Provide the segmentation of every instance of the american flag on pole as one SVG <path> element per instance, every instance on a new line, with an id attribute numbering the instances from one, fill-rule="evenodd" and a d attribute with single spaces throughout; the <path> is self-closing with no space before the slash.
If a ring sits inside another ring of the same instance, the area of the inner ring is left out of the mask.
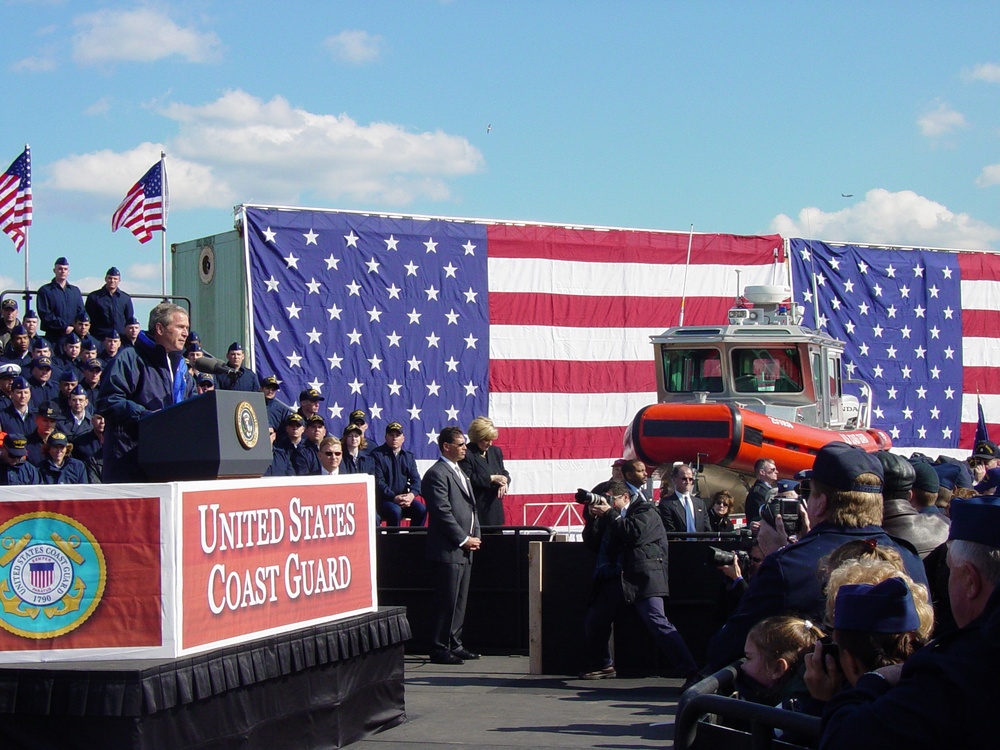
<path id="1" fill-rule="evenodd" d="M 874 389 L 872 425 L 888 431 L 896 447 L 929 450 L 971 448 L 978 421 L 978 392 L 982 393 L 983 410 L 996 419 L 1000 413 L 1000 379 L 994 375 L 1000 363 L 1000 311 L 1000 257 L 991 253 L 829 244 L 813 240 L 791 239 L 790 246 L 796 297 L 806 305 L 805 325 L 815 324 L 812 275 L 816 273 L 819 308 L 819 327 L 848 344 L 844 356 L 845 375 L 867 381 Z"/>
<path id="2" fill-rule="evenodd" d="M 112 228 L 113 232 L 122 227 L 129 229 L 143 244 L 152 238 L 152 231 L 165 231 L 168 206 L 168 196 L 165 167 L 162 159 L 148 170 L 144 175 L 129 191 L 114 213 L 112 219 Z"/>
<path id="3" fill-rule="evenodd" d="M 404 426 L 406 445 L 425 464 L 438 456 L 435 437 L 446 424 L 466 427 L 476 415 L 493 418 L 512 478 L 508 522 L 536 521 L 521 512 L 525 504 L 566 503 L 577 487 L 590 487 L 610 476 L 612 459 L 621 456 L 624 428 L 639 408 L 657 400 L 651 336 L 678 322 L 689 234 L 685 233 L 551 226 L 245 206 L 244 238 L 249 258 L 255 370 L 263 376 L 274 374 L 282 381 L 282 396 L 291 402 L 303 388 L 315 387 L 323 393 L 329 432 L 339 435 L 351 410 L 362 407 L 370 414 L 369 436 L 380 443 L 387 423 L 398 420 Z M 685 324 L 721 324 L 737 293 L 736 269 L 742 270 L 741 284 L 780 283 L 774 265 L 783 251 L 780 236 L 695 235 L 688 281 Z"/>
<path id="4" fill-rule="evenodd" d="M 32 203 L 30 150 L 27 146 L 22 153 L 0 177 L 0 229 L 11 238 L 18 253 L 26 242 L 26 228 L 32 224 Z"/>

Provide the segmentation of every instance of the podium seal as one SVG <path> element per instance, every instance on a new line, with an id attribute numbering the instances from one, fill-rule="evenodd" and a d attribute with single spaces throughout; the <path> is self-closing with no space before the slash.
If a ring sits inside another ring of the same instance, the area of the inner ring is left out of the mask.
<path id="1" fill-rule="evenodd" d="M 0 527 L 0 627 L 22 637 L 34 639 L 54 638 L 74 630 L 85 622 L 96 609 L 104 593 L 107 577 L 106 561 L 99 543 L 85 526 L 71 517 L 55 513 L 35 512 L 15 517 Z"/>
<path id="2" fill-rule="evenodd" d="M 259 426 L 256 414 L 251 404 L 244 400 L 237 405 L 235 413 L 235 425 L 238 440 L 244 449 L 249 450 L 253 448 L 257 444 L 259 437 Z"/>

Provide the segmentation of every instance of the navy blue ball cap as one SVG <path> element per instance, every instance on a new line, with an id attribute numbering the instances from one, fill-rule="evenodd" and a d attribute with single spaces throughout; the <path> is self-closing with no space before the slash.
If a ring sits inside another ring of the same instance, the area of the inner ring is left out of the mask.
<path id="1" fill-rule="evenodd" d="M 35 416 L 45 417 L 58 420 L 62 417 L 62 413 L 57 402 L 51 401 L 45 401 L 40 404 Z"/>
<path id="2" fill-rule="evenodd" d="M 18 303 L 16 299 L 12 298 L 5 298 L 0 306 L 4 309 L 18 309 Z"/>
<path id="3" fill-rule="evenodd" d="M 1000 496 L 991 495 L 965 499 L 953 498 L 950 507 L 951 522 L 948 539 L 976 542 L 992 548 L 1000 549 Z"/>
<path id="4" fill-rule="evenodd" d="M 67 436 L 63 433 L 58 431 L 50 435 L 47 442 L 49 446 L 68 446 L 68 441 Z"/>
<path id="5" fill-rule="evenodd" d="M 995 442 L 984 440 L 977 443 L 974 448 L 973 457 L 985 460 L 1000 459 L 1000 449 Z"/>
<path id="6" fill-rule="evenodd" d="M 19 433 L 7 433 L 4 438 L 3 443 L 4 447 L 10 456 L 15 457 L 24 457 L 27 455 L 26 446 L 27 442 L 25 436 Z"/>
<path id="7" fill-rule="evenodd" d="M 31 366 L 33 368 L 40 368 L 38 369 L 47 368 L 52 369 L 51 359 L 48 357 L 37 357 L 32 361 Z"/>
<path id="8" fill-rule="evenodd" d="M 838 589 L 835 604 L 834 629 L 886 634 L 907 633 L 920 629 L 920 621 L 909 587 L 902 578 L 891 577 L 876 585 L 862 584 L 845 584 Z"/>
<path id="9" fill-rule="evenodd" d="M 84 370 L 99 371 L 103 371 L 103 365 L 99 359 L 95 358 L 95 359 L 90 360 L 82 365 Z"/>
<path id="10" fill-rule="evenodd" d="M 777 481 L 777 489 L 779 494 L 798 490 L 800 482 L 798 481 L 787 479 L 781 479 Z"/>
<path id="11" fill-rule="evenodd" d="M 280 384 L 276 376 L 272 375 L 261 379 L 261 387 L 280 389 Z"/>
<path id="12" fill-rule="evenodd" d="M 214 380 L 211 374 L 205 373 L 199 373 L 196 378 L 196 383 L 200 385 L 205 384 L 210 384 L 214 385 Z"/>
<path id="13" fill-rule="evenodd" d="M 882 465 L 876 457 L 860 448 L 840 442 L 830 442 L 818 451 L 812 469 L 800 472 L 801 479 L 817 481 L 840 491 L 854 491 L 874 493 L 881 493 L 884 476 Z M 862 474 L 872 474 L 878 477 L 879 481 L 877 485 L 860 484 L 857 480 Z"/>
<path id="14" fill-rule="evenodd" d="M 301 392 L 299 396 L 299 401 L 309 400 L 312 401 L 324 401 L 325 399 L 317 389 L 306 389 Z"/>
<path id="15" fill-rule="evenodd" d="M 926 461 L 910 459 L 915 471 L 915 479 L 913 485 L 914 490 L 929 492 L 934 493 L 938 493 L 941 485 L 938 473 L 932 465 Z"/>

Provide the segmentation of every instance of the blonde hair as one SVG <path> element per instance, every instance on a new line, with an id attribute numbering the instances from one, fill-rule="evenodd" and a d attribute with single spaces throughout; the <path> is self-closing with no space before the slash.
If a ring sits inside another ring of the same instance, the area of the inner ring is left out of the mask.
<path id="1" fill-rule="evenodd" d="M 810 621 L 795 617 L 782 615 L 766 618 L 752 627 L 747 636 L 759 649 L 769 667 L 774 665 L 780 659 L 784 659 L 789 666 L 788 672 L 794 671 L 805 653 L 813 649 L 818 639 L 824 637 L 824 633 Z"/>
<path id="2" fill-rule="evenodd" d="M 926 586 L 913 581 L 908 574 L 889 561 L 868 558 L 849 560 L 831 572 L 827 589 L 826 614 L 826 625 L 833 626 L 837 592 L 843 584 L 865 584 L 874 585 L 893 577 L 902 579 L 910 589 L 921 626 L 915 631 L 921 645 L 929 640 L 934 624 L 934 614 Z"/>
<path id="3" fill-rule="evenodd" d="M 479 416 L 472 420 L 467 431 L 469 441 L 475 443 L 485 440 L 496 440 L 498 436 L 498 432 L 492 420 L 484 416 Z"/>
<path id="4" fill-rule="evenodd" d="M 823 580 L 828 580 L 832 572 L 848 562 L 856 560 L 870 560 L 887 562 L 893 565 L 897 570 L 905 572 L 906 568 L 900 553 L 896 548 L 885 544 L 879 545 L 876 538 L 852 540 L 843 544 L 827 555 L 821 558 L 818 564 L 818 571 Z"/>
<path id="5" fill-rule="evenodd" d="M 872 525 L 880 526 L 883 519 L 883 500 L 881 492 L 840 491 L 813 478 L 812 483 L 812 493 L 825 495 L 827 499 L 827 507 L 826 520 L 832 523 L 854 528 Z M 882 486 L 882 480 L 875 474 L 866 473 L 858 476 L 855 481 L 862 485 Z"/>

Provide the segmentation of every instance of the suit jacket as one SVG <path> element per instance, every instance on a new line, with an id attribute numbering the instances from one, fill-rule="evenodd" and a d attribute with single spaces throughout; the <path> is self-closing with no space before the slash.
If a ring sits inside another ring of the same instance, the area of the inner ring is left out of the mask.
<path id="1" fill-rule="evenodd" d="M 432 561 L 450 563 L 462 563 L 470 560 L 471 553 L 462 549 L 461 545 L 467 537 L 480 535 L 480 528 L 473 495 L 464 489 L 455 469 L 442 458 L 430 467 L 425 474 L 422 481 L 423 496 L 430 516 L 427 533 L 426 558 Z"/>
<path id="2" fill-rule="evenodd" d="M 661 497 L 658 509 L 664 528 L 667 532 L 687 532 L 686 513 L 680 497 L 675 492 L 665 497 Z M 692 494 L 691 498 L 696 532 L 711 532 L 711 525 L 704 500 Z"/>

